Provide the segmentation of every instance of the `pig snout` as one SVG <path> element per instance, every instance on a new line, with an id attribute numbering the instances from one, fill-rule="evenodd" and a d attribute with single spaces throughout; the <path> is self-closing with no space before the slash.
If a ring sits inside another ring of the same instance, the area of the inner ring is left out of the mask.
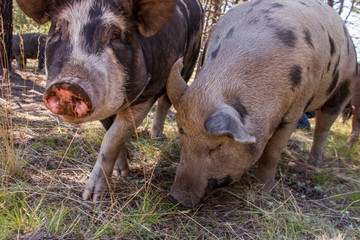
<path id="1" fill-rule="evenodd" d="M 57 83 L 50 86 L 45 92 L 43 97 L 43 101 L 46 107 L 54 114 L 73 117 L 82 118 L 88 115 L 92 110 L 92 105 L 91 101 L 89 97 L 82 88 L 76 85 L 68 83 Z"/>
<path id="2" fill-rule="evenodd" d="M 198 197 L 194 194 L 190 192 L 180 190 L 180 189 L 173 185 L 168 196 L 168 200 L 169 200 L 173 203 L 179 206 L 187 208 L 192 208 L 201 202 L 202 199 Z"/>

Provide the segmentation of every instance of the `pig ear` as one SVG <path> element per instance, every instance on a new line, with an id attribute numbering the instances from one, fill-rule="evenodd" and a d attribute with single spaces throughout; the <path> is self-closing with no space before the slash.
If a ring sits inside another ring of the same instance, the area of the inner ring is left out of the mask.
<path id="1" fill-rule="evenodd" d="M 151 37 L 164 27 L 170 19 L 174 11 L 176 3 L 176 0 L 136 0 L 138 1 L 130 0 L 126 0 L 123 4 L 128 7 L 132 6 L 132 8 L 140 34 L 146 37 Z"/>
<path id="2" fill-rule="evenodd" d="M 55 1 L 56 0 L 17 0 L 17 2 L 21 10 L 29 17 L 39 24 L 43 24 L 50 20 L 50 17 L 47 12 L 49 8 Z"/>
<path id="3" fill-rule="evenodd" d="M 235 112 L 223 110 L 214 114 L 205 122 L 204 126 L 207 131 L 211 134 L 216 135 L 230 135 L 235 141 L 243 143 L 256 143 L 256 138 L 250 135 L 244 125 L 239 118 L 238 114 Z"/>
<path id="4" fill-rule="evenodd" d="M 181 71 L 183 67 L 183 58 L 181 58 L 175 62 L 172 67 L 166 84 L 167 94 L 171 102 L 177 110 L 177 108 L 180 100 L 186 91 L 188 87 L 185 80 L 183 79 L 181 75 Z"/>

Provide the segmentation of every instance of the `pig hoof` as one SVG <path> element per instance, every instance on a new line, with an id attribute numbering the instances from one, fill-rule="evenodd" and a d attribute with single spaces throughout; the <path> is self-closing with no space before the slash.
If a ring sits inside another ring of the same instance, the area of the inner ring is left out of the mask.
<path id="1" fill-rule="evenodd" d="M 162 131 L 157 130 L 153 129 L 151 131 L 151 138 L 154 139 L 159 139 L 163 138 L 163 136 Z"/>
<path id="2" fill-rule="evenodd" d="M 114 169 L 113 171 L 113 175 L 116 177 L 120 177 L 120 176 L 124 177 L 128 176 L 128 175 L 130 171 L 128 168 L 126 169 L 121 170 L 117 169 Z"/>
<path id="3" fill-rule="evenodd" d="M 313 164 L 315 166 L 319 166 L 319 167 L 324 165 L 324 162 L 322 158 L 320 157 L 313 156 L 309 156 L 308 161 L 309 162 Z"/>
<path id="4" fill-rule="evenodd" d="M 121 169 L 118 167 L 116 165 L 112 173 L 113 175 L 113 176 L 117 177 L 121 176 L 124 177 L 128 176 L 128 175 L 130 171 L 129 167 L 124 167 L 126 168 Z"/>
<path id="5" fill-rule="evenodd" d="M 86 189 L 85 189 L 82 194 L 82 198 L 85 200 L 90 200 L 92 195 L 92 192 L 90 190 Z"/>
<path id="6" fill-rule="evenodd" d="M 85 189 L 83 193 L 82 194 L 82 198 L 85 200 L 93 200 L 91 201 L 96 202 L 100 201 L 103 196 L 103 193 L 95 193 L 88 189 Z"/>
<path id="7" fill-rule="evenodd" d="M 116 169 L 114 169 L 112 173 L 113 176 L 118 177 L 120 176 L 121 172 L 120 170 Z"/>
<path id="8" fill-rule="evenodd" d="M 124 169 L 122 170 L 121 171 L 121 176 L 124 177 L 128 176 L 130 170 L 128 169 Z"/>

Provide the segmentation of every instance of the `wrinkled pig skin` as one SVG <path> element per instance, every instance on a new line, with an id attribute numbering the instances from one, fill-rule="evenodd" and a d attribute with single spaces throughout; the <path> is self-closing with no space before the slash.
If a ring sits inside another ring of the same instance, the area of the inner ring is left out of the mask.
<path id="1" fill-rule="evenodd" d="M 99 119 L 107 130 L 102 142 L 98 158 L 83 193 L 83 199 L 99 200 L 108 188 L 108 178 L 113 174 L 126 176 L 129 171 L 126 141 L 145 117 L 155 102 L 159 98 L 157 110 L 152 128 L 152 137 L 160 137 L 166 116 L 171 104 L 166 94 L 166 81 L 172 65 L 179 57 L 184 57 L 184 68 L 182 72 L 184 79 L 188 80 L 192 74 L 199 51 L 203 25 L 203 9 L 198 0 L 74 0 L 67 1 L 53 0 L 16 0 L 22 10 L 40 24 L 51 21 L 51 25 L 46 44 L 46 62 L 47 88 L 43 97 L 44 104 L 51 112 L 72 123 L 82 123 Z"/>
<path id="2" fill-rule="evenodd" d="M 37 71 L 41 71 L 44 67 L 44 60 L 46 35 L 38 33 L 28 33 L 26 34 L 14 35 L 12 39 L 11 60 L 16 59 L 17 63 L 18 70 L 24 70 L 25 68 L 27 59 L 38 59 Z"/>
<path id="3" fill-rule="evenodd" d="M 316 123 L 313 144 L 308 160 L 318 165 L 322 165 L 325 141 L 332 124 L 351 97 L 355 85 L 356 75 L 356 55 L 353 43 L 343 22 L 336 12 L 330 7 L 318 0 L 256 0 L 234 6 L 220 19 L 210 34 L 202 67 L 194 82 L 189 87 L 181 76 L 182 60 L 177 61 L 173 66 L 167 84 L 167 92 L 177 112 L 176 119 L 179 129 L 181 144 L 180 161 L 177 168 L 175 180 L 170 190 L 170 200 L 186 207 L 193 207 L 205 199 L 213 189 L 224 186 L 240 178 L 243 173 L 257 163 L 257 171 L 255 177 L 261 184 L 264 191 L 269 191 L 273 188 L 276 169 L 282 151 L 295 128 L 299 119 L 304 112 L 316 110 Z"/>

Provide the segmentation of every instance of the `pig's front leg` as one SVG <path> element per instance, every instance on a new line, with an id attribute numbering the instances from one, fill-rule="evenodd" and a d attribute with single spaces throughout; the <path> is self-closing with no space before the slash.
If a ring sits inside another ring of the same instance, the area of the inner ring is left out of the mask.
<path id="1" fill-rule="evenodd" d="M 118 166 L 122 166 L 124 171 L 128 170 L 127 159 L 127 154 L 123 154 L 126 150 L 125 143 L 126 141 L 146 116 L 152 105 L 150 102 L 146 102 L 133 107 L 125 112 L 121 112 L 117 114 L 112 125 L 106 133 L 102 142 L 99 154 L 95 165 L 92 171 L 82 196 L 86 200 L 92 199 L 94 201 L 100 200 L 104 193 L 108 188 L 108 181 L 111 177 L 116 160 Z"/>
<path id="2" fill-rule="evenodd" d="M 119 176 L 126 177 L 128 174 L 130 170 L 129 171 L 129 167 L 127 159 L 129 159 L 129 154 L 127 149 L 126 144 L 122 144 L 124 145 L 120 147 L 120 151 L 116 160 L 113 172 L 114 177 L 115 176 Z"/>

